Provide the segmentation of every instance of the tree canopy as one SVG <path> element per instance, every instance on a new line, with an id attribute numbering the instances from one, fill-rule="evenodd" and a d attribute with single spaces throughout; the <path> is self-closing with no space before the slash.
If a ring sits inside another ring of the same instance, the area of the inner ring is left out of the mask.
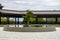
<path id="1" fill-rule="evenodd" d="M 31 12 L 33 11 L 27 10 L 26 9 L 26 13 L 24 17 L 23 16 L 24 20 L 24 21 L 27 27 L 29 27 L 29 23 L 32 17 L 34 17 L 33 13 Z"/>

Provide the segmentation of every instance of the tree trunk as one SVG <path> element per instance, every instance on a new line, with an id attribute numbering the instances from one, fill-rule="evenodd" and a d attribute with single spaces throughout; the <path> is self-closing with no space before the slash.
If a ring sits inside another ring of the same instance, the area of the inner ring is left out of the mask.
<path id="1" fill-rule="evenodd" d="M 29 27 L 29 21 L 27 21 L 27 27 Z"/>

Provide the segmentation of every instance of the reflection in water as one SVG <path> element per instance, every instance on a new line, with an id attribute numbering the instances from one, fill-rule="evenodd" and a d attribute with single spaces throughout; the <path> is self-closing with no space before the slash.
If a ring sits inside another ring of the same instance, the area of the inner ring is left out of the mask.
<path id="1" fill-rule="evenodd" d="M 9 27 L 14 27 L 16 26 L 14 25 L 9 25 Z M 23 25 L 19 25 L 20 26 L 18 27 L 23 27 Z M 18 26 L 18 25 L 16 25 L 17 28 Z"/>

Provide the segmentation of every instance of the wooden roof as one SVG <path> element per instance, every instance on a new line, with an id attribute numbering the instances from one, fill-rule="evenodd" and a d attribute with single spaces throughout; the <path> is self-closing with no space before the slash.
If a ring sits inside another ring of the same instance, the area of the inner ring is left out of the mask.
<path id="1" fill-rule="evenodd" d="M 51 15 L 54 16 L 52 15 L 60 16 L 60 10 L 32 10 L 32 12 L 36 15 L 38 15 L 45 16 L 43 15 L 47 16 Z M 26 11 L 24 10 L 19 10 L 21 11 L 16 10 L 12 10 L 2 9 L 1 11 L 0 9 L 1 14 L 9 15 L 12 14 L 10 15 L 14 14 L 18 15 L 22 15 L 26 14 Z"/>
<path id="2" fill-rule="evenodd" d="M 31 11 L 35 14 L 60 14 L 60 10 L 33 10 Z M 2 9 L 1 11 L 0 9 L 0 12 L 4 13 L 8 13 L 9 15 L 9 13 L 16 14 L 25 14 L 27 12 L 24 10 L 19 10 L 21 11 L 13 10 Z"/>

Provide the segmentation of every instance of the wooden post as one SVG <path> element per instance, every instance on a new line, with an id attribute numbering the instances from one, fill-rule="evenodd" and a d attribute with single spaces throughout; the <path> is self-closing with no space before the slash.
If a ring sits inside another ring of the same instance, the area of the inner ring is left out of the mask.
<path id="1" fill-rule="evenodd" d="M 7 17 L 7 22 L 9 28 L 9 17 Z"/>
<path id="2" fill-rule="evenodd" d="M 0 13 L 0 25 L 1 23 L 1 11 Z"/>
<path id="3" fill-rule="evenodd" d="M 47 16 L 46 19 L 44 20 L 46 20 L 45 24 L 49 23 L 47 21 Z"/>
<path id="4" fill-rule="evenodd" d="M 9 24 L 9 17 L 7 17 L 7 24 Z"/>
<path id="5" fill-rule="evenodd" d="M 55 24 L 57 24 L 57 16 L 56 19 Z"/>
<path id="6" fill-rule="evenodd" d="M 36 17 L 36 24 L 38 24 L 38 17 Z"/>
<path id="7" fill-rule="evenodd" d="M 48 24 L 47 17 L 46 18 L 46 24 Z M 46 26 L 47 28 L 47 25 Z"/>
<path id="8" fill-rule="evenodd" d="M 15 18 L 15 28 L 16 26 L 16 16 Z"/>
<path id="9" fill-rule="evenodd" d="M 19 26 L 19 16 L 18 18 L 18 28 Z"/>

